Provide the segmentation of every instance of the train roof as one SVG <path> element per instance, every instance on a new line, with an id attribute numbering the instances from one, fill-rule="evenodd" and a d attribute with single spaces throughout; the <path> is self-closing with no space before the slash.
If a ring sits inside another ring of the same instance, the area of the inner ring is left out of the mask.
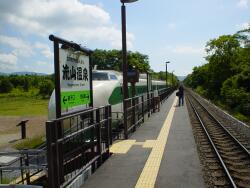
<path id="1" fill-rule="evenodd" d="M 91 72 L 98 72 L 105 73 L 114 74 L 118 76 L 122 76 L 122 73 L 119 72 L 114 70 L 94 70 Z"/>
<path id="2" fill-rule="evenodd" d="M 117 76 L 119 80 L 122 79 L 122 72 L 120 72 L 113 70 L 94 70 L 91 72 L 94 72 L 99 73 L 97 72 L 102 73 L 106 73 L 110 75 L 111 74 L 113 74 Z M 147 75 L 146 73 L 142 73 L 139 75 L 139 79 L 147 79 Z M 163 80 L 159 80 L 153 79 L 153 81 L 158 82 L 166 82 Z"/>

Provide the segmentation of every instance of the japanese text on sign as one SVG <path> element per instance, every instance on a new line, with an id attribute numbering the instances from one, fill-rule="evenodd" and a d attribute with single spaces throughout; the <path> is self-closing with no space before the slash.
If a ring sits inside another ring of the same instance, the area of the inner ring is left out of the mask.
<path id="1" fill-rule="evenodd" d="M 60 49 L 60 74 L 61 80 L 60 78 L 61 86 L 61 104 L 62 110 L 66 111 L 70 111 L 71 109 L 84 107 L 82 106 L 91 103 L 90 98 L 90 90 L 89 67 L 89 57 L 83 54 L 78 52 L 76 54 L 75 52 L 70 50 Z"/>

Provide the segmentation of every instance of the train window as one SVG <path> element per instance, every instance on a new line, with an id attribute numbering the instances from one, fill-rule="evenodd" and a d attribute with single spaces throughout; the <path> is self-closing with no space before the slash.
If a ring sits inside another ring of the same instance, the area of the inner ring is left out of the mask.
<path id="1" fill-rule="evenodd" d="M 117 80 L 117 77 L 116 76 L 111 74 L 110 77 L 111 80 Z"/>
<path id="2" fill-rule="evenodd" d="M 92 79 L 95 80 L 109 80 L 108 74 L 107 73 L 99 72 L 93 72 L 92 75 Z"/>

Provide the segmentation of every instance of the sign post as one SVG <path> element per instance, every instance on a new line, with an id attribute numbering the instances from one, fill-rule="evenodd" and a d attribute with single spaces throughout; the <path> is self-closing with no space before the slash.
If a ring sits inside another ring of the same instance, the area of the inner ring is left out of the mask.
<path id="1" fill-rule="evenodd" d="M 93 107 L 92 77 L 92 73 L 91 60 L 90 56 L 92 51 L 77 44 L 57 37 L 53 35 L 49 35 L 49 39 L 54 42 L 54 58 L 55 80 L 55 90 L 56 112 L 56 118 L 59 118 L 64 115 Z M 59 44 L 61 44 L 61 48 L 59 48 Z"/>

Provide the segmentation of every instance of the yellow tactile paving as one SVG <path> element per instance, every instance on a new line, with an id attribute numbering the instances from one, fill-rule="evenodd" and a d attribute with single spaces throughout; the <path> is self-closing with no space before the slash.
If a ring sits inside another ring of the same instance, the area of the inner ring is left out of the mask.
<path id="1" fill-rule="evenodd" d="M 155 147 L 156 143 L 156 140 L 146 140 L 143 145 L 143 148 L 151 148 Z"/>
<path id="2" fill-rule="evenodd" d="M 122 140 L 124 141 L 119 141 L 115 143 L 111 146 L 110 150 L 112 153 L 123 154 L 127 153 L 130 148 L 131 148 L 134 143 L 135 145 L 136 140 Z"/>
<path id="3" fill-rule="evenodd" d="M 134 145 L 143 145 L 145 143 L 143 142 L 135 142 Z"/>
<path id="4" fill-rule="evenodd" d="M 146 146 L 152 146 L 153 148 L 146 163 L 140 176 L 135 187 L 136 188 L 153 188 L 157 177 L 164 151 L 168 136 L 170 128 L 174 114 L 175 110 L 174 106 L 177 102 L 177 98 L 175 98 L 175 99 L 170 110 L 161 130 L 157 138 L 158 139 L 154 141 L 152 140 L 148 140 L 144 143 L 143 147 Z"/>

